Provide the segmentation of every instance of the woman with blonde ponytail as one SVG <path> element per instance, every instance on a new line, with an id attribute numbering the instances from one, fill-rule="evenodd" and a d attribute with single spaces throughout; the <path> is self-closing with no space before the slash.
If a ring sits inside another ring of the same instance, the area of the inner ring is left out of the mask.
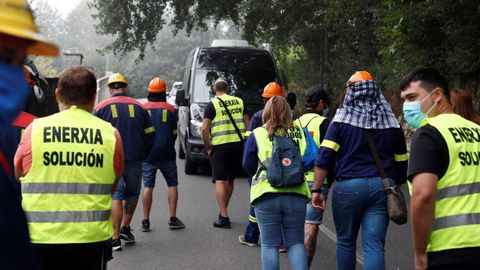
<path id="1" fill-rule="evenodd" d="M 249 136 L 245 144 L 243 160 L 243 166 L 246 172 L 252 176 L 252 183 L 250 193 L 250 203 L 254 205 L 257 221 L 260 229 L 262 261 L 263 269 L 279 269 L 279 255 L 278 248 L 282 241 L 282 236 L 289 258 L 292 269 L 307 269 L 307 258 L 304 243 L 304 223 L 306 212 L 306 204 L 309 200 L 310 194 L 306 181 L 299 185 L 284 187 L 275 187 L 270 184 L 266 171 L 272 159 L 272 140 L 274 136 L 278 136 L 291 138 L 299 148 L 302 158 L 306 148 L 306 141 L 301 128 L 292 123 L 292 115 L 288 103 L 283 97 L 275 96 L 270 99 L 265 106 L 262 118 L 264 125 L 253 130 L 253 134 Z M 283 166 L 291 166 L 288 162 L 282 160 Z"/>

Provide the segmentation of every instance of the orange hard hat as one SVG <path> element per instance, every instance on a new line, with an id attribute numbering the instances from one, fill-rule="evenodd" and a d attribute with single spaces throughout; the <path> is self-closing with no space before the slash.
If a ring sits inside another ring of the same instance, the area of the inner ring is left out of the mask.
<path id="1" fill-rule="evenodd" d="M 166 92 L 166 86 L 165 81 L 159 78 L 160 77 L 155 77 L 150 81 L 148 89 L 148 92 L 153 93 L 161 93 Z"/>
<path id="2" fill-rule="evenodd" d="M 347 87 L 351 84 L 360 81 L 369 80 L 373 80 L 373 78 L 371 74 L 369 72 L 365 71 L 357 71 L 351 76 L 347 83 L 348 84 Z"/>
<path id="3" fill-rule="evenodd" d="M 266 85 L 263 91 L 262 96 L 264 98 L 270 98 L 274 96 L 284 96 L 282 88 L 278 83 L 274 82 L 270 82 L 270 83 Z"/>

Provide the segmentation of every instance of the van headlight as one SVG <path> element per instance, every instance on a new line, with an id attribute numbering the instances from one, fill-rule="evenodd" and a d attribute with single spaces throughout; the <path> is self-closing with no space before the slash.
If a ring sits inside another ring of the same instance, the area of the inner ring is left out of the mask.
<path id="1" fill-rule="evenodd" d="M 198 103 L 192 103 L 190 107 L 191 120 L 190 121 L 190 129 L 193 136 L 196 136 L 201 137 L 201 130 L 204 112 L 205 107 L 200 106 Z"/>
<path id="2" fill-rule="evenodd" d="M 196 136 L 201 137 L 201 134 L 202 122 L 197 121 L 192 119 L 191 121 L 190 119 L 190 129 L 193 136 Z"/>

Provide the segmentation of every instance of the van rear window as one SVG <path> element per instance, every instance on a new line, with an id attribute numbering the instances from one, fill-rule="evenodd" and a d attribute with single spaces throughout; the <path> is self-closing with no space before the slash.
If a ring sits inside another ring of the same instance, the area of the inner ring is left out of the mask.
<path id="1" fill-rule="evenodd" d="M 197 102 L 207 102 L 214 96 L 210 90 L 212 85 L 219 76 L 225 77 L 229 83 L 232 95 L 242 98 L 246 104 L 263 104 L 261 96 L 264 86 L 273 81 L 278 81 L 276 68 L 272 57 L 268 51 L 255 49 L 226 49 L 217 48 L 213 49 L 203 49 L 199 52 L 194 81 L 195 87 L 194 100 Z M 204 88 L 204 91 L 199 90 Z"/>

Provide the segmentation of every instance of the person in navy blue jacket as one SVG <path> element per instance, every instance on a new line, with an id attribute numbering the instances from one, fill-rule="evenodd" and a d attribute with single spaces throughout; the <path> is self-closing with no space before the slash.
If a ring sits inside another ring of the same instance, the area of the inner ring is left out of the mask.
<path id="1" fill-rule="evenodd" d="M 116 193 L 113 196 L 112 215 L 112 219 L 114 226 L 114 233 L 112 239 L 112 244 L 113 250 L 121 250 L 121 238 L 127 243 L 134 243 L 135 239 L 131 231 L 130 224 L 134 214 L 138 201 L 141 189 L 142 167 L 142 163 L 147 156 L 155 138 L 155 129 L 153 126 L 149 115 L 143 107 L 137 100 L 127 96 L 126 91 L 128 84 L 124 76 L 118 72 L 111 75 L 107 84 L 112 97 L 105 100 L 98 104 L 93 113 L 100 118 L 112 124 L 119 132 L 121 136 L 124 149 L 124 171 L 118 182 Z M 121 229 L 119 228 L 123 218 L 123 225 Z"/>
<path id="2" fill-rule="evenodd" d="M 159 169 L 164 177 L 168 188 L 168 201 L 170 213 L 170 218 L 168 223 L 170 229 L 181 229 L 186 227 L 182 221 L 176 217 L 176 213 L 178 196 L 178 179 L 176 161 L 176 154 L 174 146 L 177 135 L 177 120 L 174 107 L 166 102 L 166 85 L 164 81 L 158 77 L 156 77 L 150 81 L 148 89 L 148 101 L 143 106 L 149 113 L 154 126 L 156 135 L 153 147 L 143 165 L 143 181 L 144 185 L 143 198 L 143 211 L 144 217 L 140 230 L 144 232 L 150 231 L 150 223 L 149 219 L 157 170 Z"/>
<path id="3" fill-rule="evenodd" d="M 355 269 L 356 257 L 356 242 L 359 231 L 361 229 L 364 269 L 385 269 L 385 241 L 389 220 L 387 209 L 387 201 L 382 179 L 376 165 L 365 134 L 370 133 L 391 186 L 405 184 L 407 172 L 407 153 L 404 134 L 395 116 L 377 84 L 369 73 L 365 71 L 358 71 L 348 80 L 346 94 L 342 108 L 338 109 L 329 126 L 315 162 L 315 173 L 312 194 L 312 205 L 323 212 L 325 208 L 325 200 L 321 187 L 325 177 L 329 171 L 333 171 L 335 179 L 332 195 L 332 210 L 337 236 L 337 269 Z"/>

